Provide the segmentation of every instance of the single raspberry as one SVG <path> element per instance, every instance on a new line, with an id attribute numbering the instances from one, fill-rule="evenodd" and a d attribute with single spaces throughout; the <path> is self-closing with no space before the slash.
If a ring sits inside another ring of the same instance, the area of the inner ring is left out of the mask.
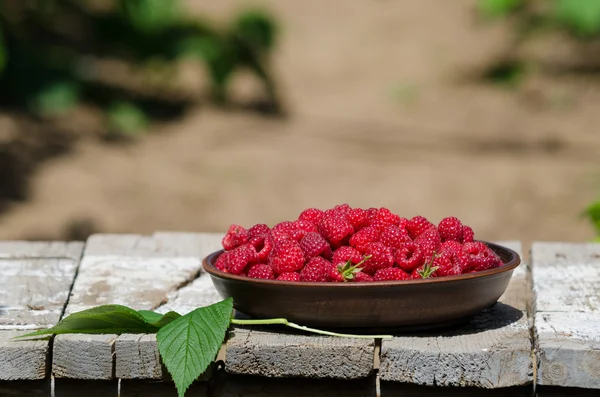
<path id="1" fill-rule="evenodd" d="M 379 240 L 380 232 L 376 228 L 372 227 L 366 227 L 353 234 L 348 243 L 359 251 L 363 253 L 368 245 Z"/>
<path id="2" fill-rule="evenodd" d="M 292 272 L 300 270 L 303 266 L 305 261 L 304 253 L 297 242 L 289 239 L 284 239 L 282 240 L 276 241 L 268 259 L 269 265 L 271 265 L 276 274 L 280 274 L 286 272 Z"/>
<path id="3" fill-rule="evenodd" d="M 399 220 L 398 225 L 399 228 L 404 229 L 408 231 L 406 228 L 408 224 L 409 220 L 405 218 L 401 217 Z"/>
<path id="4" fill-rule="evenodd" d="M 264 262 L 266 261 L 273 247 L 274 243 L 274 238 L 269 234 L 264 235 L 260 235 L 253 237 L 248 242 L 253 245 L 257 253 L 258 259 L 259 261 Z"/>
<path id="5" fill-rule="evenodd" d="M 346 203 L 338 205 L 337 205 L 332 209 L 335 211 L 346 216 L 347 216 L 350 211 L 351 211 L 351 207 Z"/>
<path id="6" fill-rule="evenodd" d="M 457 258 L 457 255 L 454 251 L 448 250 L 442 252 L 434 258 L 433 266 L 438 268 L 435 272 L 436 276 L 445 276 L 458 275 L 462 273 L 462 267 Z"/>
<path id="7" fill-rule="evenodd" d="M 249 239 L 251 239 L 258 236 L 263 236 L 269 234 L 270 230 L 270 228 L 265 224 L 257 224 L 248 229 L 249 237 Z"/>
<path id="8" fill-rule="evenodd" d="M 441 255 L 449 251 L 452 255 L 451 259 L 453 263 L 459 267 L 461 273 L 467 268 L 468 256 L 463 250 L 462 244 L 456 241 L 449 240 L 441 244 L 439 252 Z M 442 271 L 440 274 L 444 272 Z"/>
<path id="9" fill-rule="evenodd" d="M 314 208 L 310 208 L 301 212 L 298 218 L 298 220 L 303 220 L 311 222 L 315 224 L 318 224 L 321 220 L 323 216 L 323 211 L 319 209 Z"/>
<path id="10" fill-rule="evenodd" d="M 429 229 L 435 226 L 423 216 L 415 216 L 407 222 L 406 228 L 410 236 L 413 240 L 415 239 L 424 232 Z"/>
<path id="11" fill-rule="evenodd" d="M 464 272 L 485 270 L 501 266 L 502 265 L 502 261 L 495 252 L 494 252 L 482 242 L 468 242 L 463 245 L 463 251 L 467 256 L 467 264 Z"/>
<path id="12" fill-rule="evenodd" d="M 250 244 L 246 244 L 240 246 L 229 252 L 227 263 L 227 271 L 232 274 L 238 275 L 242 273 L 248 265 L 258 262 L 257 254 L 255 248 Z"/>
<path id="13" fill-rule="evenodd" d="M 435 258 L 433 257 L 425 261 L 425 263 L 414 270 L 413 271 L 410 276 L 411 279 L 425 279 L 430 278 L 437 277 L 437 273 L 438 267 L 434 266 L 434 262 Z"/>
<path id="14" fill-rule="evenodd" d="M 265 264 L 257 264 L 248 269 L 247 276 L 251 278 L 264 279 L 275 279 L 274 271 L 269 265 Z"/>
<path id="15" fill-rule="evenodd" d="M 424 265 L 424 259 L 422 250 L 416 242 L 410 241 L 404 243 L 396 250 L 395 255 L 395 263 L 397 263 L 399 267 L 408 272 L 411 272 L 418 267 Z"/>
<path id="16" fill-rule="evenodd" d="M 474 233 L 472 228 L 468 226 L 464 226 L 463 229 L 463 243 L 472 242 L 474 241 Z"/>
<path id="17" fill-rule="evenodd" d="M 368 226 L 369 220 L 368 222 L 367 211 L 361 208 L 352 208 L 347 214 L 347 218 L 350 223 L 353 227 L 356 232 L 364 227 Z"/>
<path id="18" fill-rule="evenodd" d="M 284 221 L 277 224 L 272 228 L 270 232 L 276 242 L 283 239 L 294 239 L 293 235 L 296 230 L 295 226 L 294 226 L 293 222 L 288 221 Z"/>
<path id="19" fill-rule="evenodd" d="M 441 239 L 435 227 L 433 227 L 421 233 L 414 241 L 421 247 L 425 261 L 428 261 L 439 249 L 441 245 Z"/>
<path id="20" fill-rule="evenodd" d="M 379 237 L 379 241 L 388 247 L 393 251 L 399 248 L 404 242 L 408 242 L 412 240 L 405 229 L 402 229 L 395 225 L 390 225 L 384 229 Z"/>
<path id="21" fill-rule="evenodd" d="M 226 272 L 227 270 L 229 260 L 229 256 L 231 252 L 232 251 L 225 251 L 218 257 L 215 263 L 215 268 L 219 269 L 218 270 Z"/>
<path id="22" fill-rule="evenodd" d="M 299 244 L 307 260 L 320 255 L 329 258 L 331 257 L 331 249 L 329 244 L 319 233 L 313 232 L 309 232 L 300 240 Z"/>
<path id="23" fill-rule="evenodd" d="M 360 273 L 364 264 L 365 264 L 366 258 L 360 262 L 354 265 L 349 261 L 345 263 L 339 263 L 330 267 L 327 273 L 327 280 L 331 282 L 340 282 L 353 281 L 356 274 Z"/>
<path id="24" fill-rule="evenodd" d="M 438 225 L 438 231 L 441 238 L 443 242 L 451 240 L 453 241 L 462 242 L 463 240 L 463 226 L 461 222 L 458 218 L 454 217 L 449 217 L 442 219 Z"/>
<path id="25" fill-rule="evenodd" d="M 327 281 L 332 282 L 343 282 L 345 281 L 344 277 L 336 266 L 333 266 L 328 269 L 327 274 Z"/>
<path id="26" fill-rule="evenodd" d="M 300 272 L 300 280 L 306 282 L 326 282 L 328 273 L 333 264 L 322 257 L 314 257 L 304 266 Z"/>
<path id="27" fill-rule="evenodd" d="M 343 246 L 336 249 L 333 253 L 333 257 L 332 262 L 336 265 L 340 263 L 344 264 L 349 261 L 354 265 L 357 264 L 363 260 L 363 256 L 359 251 L 352 247 L 348 246 Z"/>
<path id="28" fill-rule="evenodd" d="M 382 230 L 389 226 L 394 225 L 398 225 L 400 221 L 400 217 L 392 212 L 386 208 L 380 208 L 375 214 L 372 218 L 370 222 L 370 226 L 379 229 L 377 230 Z"/>
<path id="29" fill-rule="evenodd" d="M 279 275 L 276 280 L 283 281 L 297 282 L 300 281 L 300 274 L 296 272 L 284 272 Z"/>
<path id="30" fill-rule="evenodd" d="M 356 273 L 354 277 L 354 281 L 357 282 L 370 282 L 374 281 L 373 277 L 361 271 L 357 273 Z"/>
<path id="31" fill-rule="evenodd" d="M 324 216 L 319 225 L 319 230 L 322 236 L 328 240 L 333 247 L 338 247 L 344 244 L 354 232 L 352 225 L 346 220 L 338 216 Z"/>
<path id="32" fill-rule="evenodd" d="M 368 244 L 365 250 L 365 254 L 370 258 L 365 261 L 363 271 L 368 274 L 374 275 L 376 271 L 380 269 L 392 267 L 394 262 L 394 258 L 390 249 L 381 243 L 376 242 Z"/>
<path id="33" fill-rule="evenodd" d="M 409 279 L 410 275 L 403 270 L 399 268 L 390 267 L 390 268 L 379 269 L 373 277 L 374 281 L 386 281 L 405 280 Z"/>
<path id="34" fill-rule="evenodd" d="M 232 250 L 248 242 L 249 234 L 247 230 L 241 226 L 233 224 L 229 227 L 228 231 L 222 240 L 222 246 L 227 250 Z"/>
<path id="35" fill-rule="evenodd" d="M 318 228 L 317 228 L 316 224 L 313 223 L 309 221 L 303 220 L 298 220 L 294 222 L 293 222 L 295 229 L 304 231 L 305 233 L 314 232 L 318 232 Z"/>

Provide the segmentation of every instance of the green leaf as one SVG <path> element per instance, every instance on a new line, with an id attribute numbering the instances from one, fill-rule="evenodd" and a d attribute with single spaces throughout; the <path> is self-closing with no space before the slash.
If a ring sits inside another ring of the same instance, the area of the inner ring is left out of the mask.
<path id="1" fill-rule="evenodd" d="M 112 104 L 107 110 L 107 115 L 111 130 L 126 135 L 134 135 L 144 129 L 147 128 L 150 122 L 143 110 L 131 102 L 120 101 Z"/>
<path id="2" fill-rule="evenodd" d="M 481 13 L 485 16 L 490 18 L 494 18 L 503 17 L 507 15 L 520 8 L 523 4 L 523 0 L 479 0 L 478 6 Z"/>
<path id="3" fill-rule="evenodd" d="M 160 32 L 172 25 L 180 16 L 180 3 L 176 0 L 121 0 L 119 4 L 120 8 L 121 14 L 137 31 L 148 34 L 152 34 Z"/>
<path id="4" fill-rule="evenodd" d="M 267 50 L 273 48 L 277 31 L 277 27 L 273 19 L 268 13 L 258 10 L 251 10 L 243 13 L 235 20 L 233 29 L 235 35 L 246 43 L 252 48 L 256 50 Z"/>
<path id="5" fill-rule="evenodd" d="M 79 87 L 75 82 L 67 81 L 59 81 L 46 86 L 40 91 L 37 94 L 33 100 L 32 106 L 36 112 L 42 115 L 51 115 L 65 112 L 77 104 L 79 97 Z"/>
<path id="6" fill-rule="evenodd" d="M 165 365 L 171 375 L 177 389 L 179 397 L 183 397 L 188 388 L 208 367 L 215 358 L 223 342 L 232 317 L 233 305 L 233 299 L 229 298 L 215 304 L 197 309 L 171 322 L 157 333 L 158 349 Z"/>
<path id="7" fill-rule="evenodd" d="M 182 316 L 178 312 L 171 311 L 163 315 L 152 311 L 144 310 L 139 310 L 138 312 L 144 319 L 148 323 L 159 328 L 161 328 L 166 325 Z"/>
<path id="8" fill-rule="evenodd" d="M 584 37 L 594 36 L 600 34 L 600 1 L 596 0 L 555 0 L 555 6 L 554 11 L 556 19 L 567 27 L 575 34 Z"/>
<path id="9" fill-rule="evenodd" d="M 159 325 L 160 321 L 155 324 L 147 321 L 145 317 L 136 311 L 125 306 L 117 305 L 103 305 L 69 315 L 52 328 L 36 331 L 19 337 L 26 337 L 53 334 L 79 333 L 88 334 L 112 334 L 135 333 L 155 333 L 160 329 Z M 161 320 L 165 317 L 161 315 Z"/>

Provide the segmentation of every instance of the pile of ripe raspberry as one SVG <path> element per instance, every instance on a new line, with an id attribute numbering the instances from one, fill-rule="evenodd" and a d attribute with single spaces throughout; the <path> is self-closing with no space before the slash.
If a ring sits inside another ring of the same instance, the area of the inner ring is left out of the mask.
<path id="1" fill-rule="evenodd" d="M 437 226 L 421 216 L 416 216 L 409 220 L 401 217 L 384 208 L 351 208 L 347 203 L 324 211 L 312 208 L 303 211 L 295 221 L 284 221 L 270 228 L 264 224 L 257 224 L 248 229 L 232 224 L 222 241 L 225 252 L 218 257 L 215 267 L 223 272 L 255 278 L 288 281 L 325 282 L 361 282 L 403 280 L 449 276 L 495 268 L 502 265 L 501 259 L 482 242 L 474 241 L 473 230 L 454 217 L 444 218 Z"/>

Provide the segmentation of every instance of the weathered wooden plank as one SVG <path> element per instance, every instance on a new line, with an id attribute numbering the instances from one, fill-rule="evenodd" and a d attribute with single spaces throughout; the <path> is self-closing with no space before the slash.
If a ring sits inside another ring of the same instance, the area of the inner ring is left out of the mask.
<path id="1" fill-rule="evenodd" d="M 533 279 L 536 312 L 535 319 L 536 349 L 538 354 L 539 366 L 537 373 L 537 380 L 540 385 L 600 389 L 600 244 L 546 243 L 536 243 L 532 245 Z"/>
<path id="2" fill-rule="evenodd" d="M 158 308 L 157 312 L 164 313 L 171 311 L 175 311 L 181 314 L 185 314 L 197 308 L 210 305 L 220 301 L 223 299 L 216 290 L 209 275 L 204 273 L 188 285 L 167 295 L 167 302 Z"/>
<path id="3" fill-rule="evenodd" d="M 373 372 L 374 352 L 375 342 L 370 339 L 352 339 L 283 333 L 276 331 L 267 331 L 238 327 L 234 327 L 226 344 L 226 352 L 225 369 L 228 373 L 242 375 L 253 375 L 269 377 L 294 377 L 344 379 L 356 379 L 368 377 Z"/>
<path id="4" fill-rule="evenodd" d="M 470 386 L 490 389 L 525 385 L 532 382 L 533 369 L 531 353 L 532 345 L 526 310 L 529 297 L 526 266 L 522 265 L 514 273 L 509 287 L 497 304 L 479 314 L 467 324 L 453 329 L 428 335 L 422 334 L 396 336 L 391 340 L 383 340 L 381 349 L 380 376 L 383 381 L 403 382 L 429 386 Z M 521 253 L 520 242 L 501 242 L 500 244 L 510 247 Z"/>
<path id="5" fill-rule="evenodd" d="M 137 335 L 126 334 L 118 336 L 115 346 L 116 358 L 116 368 L 115 377 L 122 379 L 154 379 L 158 380 L 163 379 L 163 371 L 159 354 L 155 335 Z"/>
<path id="6" fill-rule="evenodd" d="M 66 258 L 78 261 L 82 252 L 83 246 L 83 242 L 62 242 L 58 241 L 50 242 L 7 241 L 0 241 L 0 259 L 20 259 L 43 258 Z"/>
<path id="7" fill-rule="evenodd" d="M 88 380 L 109 380 L 113 378 L 113 361 L 114 345 L 117 335 L 108 334 L 94 335 L 67 334 L 55 336 L 54 343 L 52 369 L 53 375 L 57 378 L 66 378 Z"/>
<path id="8" fill-rule="evenodd" d="M 49 348 L 48 338 L 24 340 L 17 340 L 11 339 L 26 332 L 20 331 L 0 331 L 0 380 L 33 380 L 46 378 L 46 365 Z"/>

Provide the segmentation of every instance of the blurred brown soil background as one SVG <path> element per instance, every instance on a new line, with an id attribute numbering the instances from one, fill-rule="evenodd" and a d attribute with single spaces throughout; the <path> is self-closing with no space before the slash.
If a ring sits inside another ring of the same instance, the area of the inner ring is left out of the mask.
<path id="1" fill-rule="evenodd" d="M 8 205 L 0 215 L 0 239 L 57 239 L 78 237 L 90 232 L 223 231 L 231 224 L 273 223 L 295 217 L 305 207 L 327 207 L 346 202 L 353 206 L 385 206 L 407 218 L 419 213 L 437 222 L 444 216 L 456 216 L 473 226 L 479 239 L 499 239 L 584 241 L 593 238 L 593 229 L 579 214 L 600 192 L 600 77 L 564 72 L 561 66 L 573 62 L 570 46 L 555 37 L 526 50 L 554 68 L 536 74 L 517 89 L 497 87 L 476 78 L 484 67 L 504 52 L 511 33 L 506 24 L 483 25 L 474 15 L 474 1 L 347 0 L 343 2 L 306 0 L 302 1 L 260 1 L 280 20 L 281 34 L 273 65 L 287 112 L 286 117 L 269 117 L 241 109 L 226 110 L 207 105 L 197 106 L 176 123 L 155 126 L 133 144 L 105 144 L 75 124 L 80 139 L 70 151 L 47 161 L 33 175 L 28 200 Z M 222 21 L 248 2 L 189 0 L 189 9 Z M 234 85 L 237 97 L 242 103 L 254 90 L 242 75 Z"/>

